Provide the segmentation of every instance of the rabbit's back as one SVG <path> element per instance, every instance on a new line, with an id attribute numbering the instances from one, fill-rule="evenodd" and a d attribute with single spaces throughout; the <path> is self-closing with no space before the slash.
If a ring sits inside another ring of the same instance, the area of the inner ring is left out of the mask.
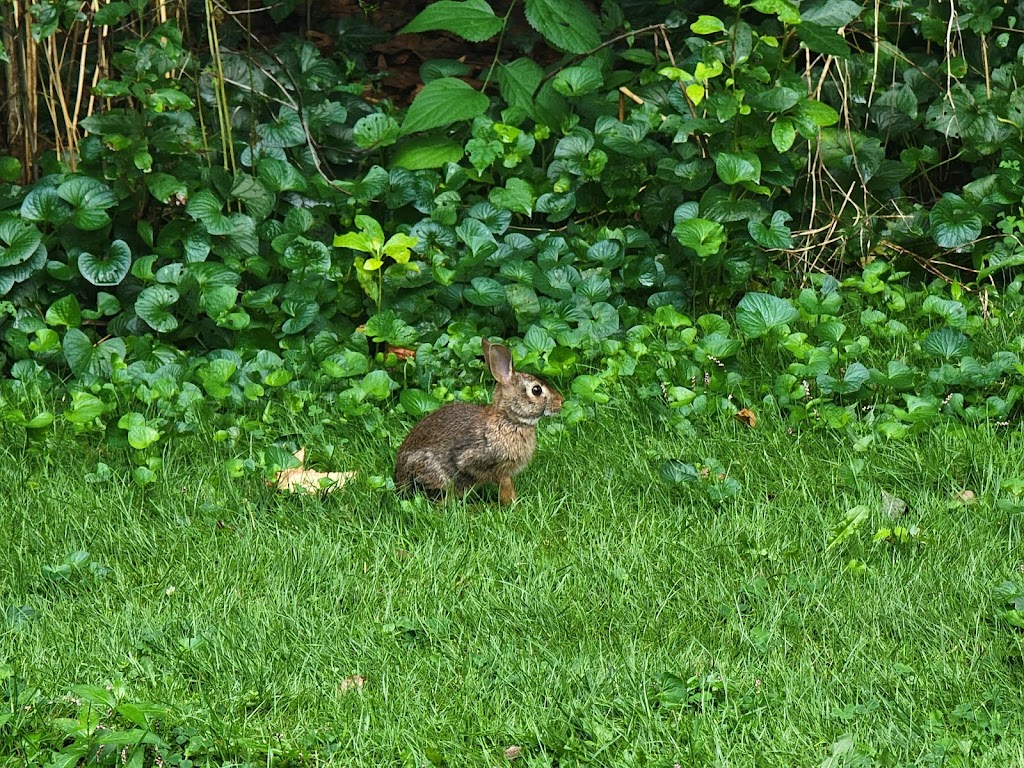
<path id="1" fill-rule="evenodd" d="M 418 487 L 424 490 L 442 491 L 446 486 L 458 483 L 460 457 L 483 442 L 482 430 L 485 423 L 485 406 L 466 403 L 451 403 L 429 414 L 414 426 L 399 449 L 396 458 L 394 480 L 397 487 L 403 489 Z"/>
<path id="2" fill-rule="evenodd" d="M 454 402 L 431 413 L 415 426 L 401 446 L 396 457 L 394 480 L 399 489 L 418 489 L 441 492 L 448 486 L 460 491 L 475 485 L 498 482 L 504 477 L 515 477 L 530 461 L 536 448 L 536 433 L 533 426 L 514 423 L 504 418 L 491 407 Z"/>

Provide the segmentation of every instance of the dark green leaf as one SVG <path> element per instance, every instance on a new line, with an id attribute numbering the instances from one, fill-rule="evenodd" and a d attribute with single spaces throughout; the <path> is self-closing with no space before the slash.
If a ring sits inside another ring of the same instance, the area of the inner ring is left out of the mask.
<path id="1" fill-rule="evenodd" d="M 962 247 L 976 240 L 980 236 L 982 229 L 982 220 L 977 207 L 965 201 L 958 195 L 946 192 L 941 199 L 934 204 L 929 217 L 933 238 L 939 247 L 953 249 Z"/>
<path id="2" fill-rule="evenodd" d="M 487 109 L 490 102 L 487 96 L 474 89 L 463 81 L 453 78 L 443 78 L 426 84 L 416 97 L 407 112 L 401 131 L 403 135 L 447 126 L 453 123 L 470 120 L 484 113 Z"/>
<path id="3" fill-rule="evenodd" d="M 92 284 L 98 286 L 111 286 L 118 285 L 127 275 L 131 267 L 132 255 L 129 246 L 122 240 L 114 240 L 103 257 L 99 257 L 87 252 L 80 254 L 78 260 L 78 268 L 83 277 Z"/>
<path id="4" fill-rule="evenodd" d="M 678 222 L 673 229 L 673 234 L 681 244 L 694 250 L 701 259 L 718 253 L 725 244 L 727 237 L 722 224 L 701 218 L 691 218 Z"/>
<path id="5" fill-rule="evenodd" d="M 422 390 L 416 389 L 404 389 L 399 398 L 400 404 L 405 412 L 414 418 L 418 419 L 441 406 L 441 402 L 432 395 Z"/>
<path id="6" fill-rule="evenodd" d="M 177 290 L 168 286 L 156 285 L 144 289 L 136 299 L 135 310 L 137 315 L 152 328 L 158 332 L 165 333 L 172 331 L 178 327 L 178 320 L 169 310 L 178 301 L 179 295 Z"/>
<path id="7" fill-rule="evenodd" d="M 352 130 L 353 139 L 360 148 L 367 149 L 388 146 L 396 142 L 400 134 L 400 127 L 398 122 L 390 115 L 378 112 L 362 117 L 357 121 Z"/>
<path id="8" fill-rule="evenodd" d="M 580 0 L 525 0 L 525 10 L 527 19 L 531 26 L 557 48 L 569 53 L 582 54 L 597 48 L 601 42 L 597 19 L 591 10 Z"/>
<path id="9" fill-rule="evenodd" d="M 761 163 L 759 158 L 751 152 L 731 153 L 722 152 L 715 156 L 716 170 L 720 179 L 728 185 L 734 185 L 746 181 L 759 183 L 761 174 Z"/>
<path id="10" fill-rule="evenodd" d="M 747 293 L 738 304 L 736 312 L 736 321 L 738 326 L 748 337 L 755 338 L 762 336 L 774 329 L 790 323 L 798 317 L 798 311 L 789 301 L 769 294 L 759 293 Z"/>
<path id="11" fill-rule="evenodd" d="M 410 33 L 440 30 L 449 32 L 471 42 L 477 43 L 482 42 L 496 35 L 503 28 L 503 20 L 496 16 L 486 0 L 465 0 L 461 2 L 454 0 L 434 0 L 398 33 Z"/>

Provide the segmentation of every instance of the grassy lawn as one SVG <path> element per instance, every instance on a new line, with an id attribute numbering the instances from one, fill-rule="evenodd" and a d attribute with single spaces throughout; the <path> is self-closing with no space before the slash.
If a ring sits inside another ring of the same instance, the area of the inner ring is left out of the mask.
<path id="1" fill-rule="evenodd" d="M 199 437 L 170 443 L 159 483 L 142 490 L 131 483 L 126 456 L 96 453 L 89 440 L 63 436 L 29 450 L 16 432 L 0 433 L 0 529 L 11 533 L 0 559 L 0 705 L 15 718 L 0 722 L 0 752 L 19 765 L 40 733 L 58 747 L 52 717 L 77 716 L 71 686 L 115 684 L 126 701 L 171 705 L 161 735 L 175 732 L 200 766 L 203 754 L 246 757 L 267 766 L 269 752 L 287 764 L 390 765 L 503 765 L 507 747 L 521 747 L 516 764 L 529 766 L 1024 765 L 1022 633 L 996 620 L 994 591 L 1004 580 L 1023 582 L 1022 518 L 995 506 L 1003 480 L 1024 477 L 1024 440 L 1016 429 L 946 427 L 855 454 L 851 437 L 822 430 L 791 434 L 767 413 L 754 430 L 725 418 L 700 421 L 695 440 L 665 433 L 640 407 L 620 404 L 589 424 L 541 433 L 537 459 L 517 483 L 521 498 L 511 509 L 489 503 L 402 504 L 391 494 L 359 481 L 324 499 L 275 495 L 258 476 L 228 479 L 221 464 L 255 449 Z M 322 469 L 358 469 L 362 477 L 387 474 L 406 425 L 396 425 L 391 445 L 360 434 L 324 431 L 337 448 L 330 460 L 310 441 L 310 463 Z M 738 494 L 714 502 L 715 477 L 670 487 L 658 474 L 669 456 L 700 467 L 713 458 L 741 485 Z M 867 505 L 870 515 L 847 539 L 827 550 L 832 531 L 855 505 Z M 910 543 L 871 542 L 879 528 L 920 526 Z M 882 490 L 907 502 L 908 510 L 895 521 L 883 510 Z M 22 717 L 13 689 L 37 689 L 42 695 Z M 87 482 L 98 460 L 114 468 L 112 479 Z M 71 569 L 53 568 L 78 549 L 89 554 Z M 956 498 L 966 488 L 977 494 L 973 505 Z M 863 459 L 855 478 L 842 468 Z"/>

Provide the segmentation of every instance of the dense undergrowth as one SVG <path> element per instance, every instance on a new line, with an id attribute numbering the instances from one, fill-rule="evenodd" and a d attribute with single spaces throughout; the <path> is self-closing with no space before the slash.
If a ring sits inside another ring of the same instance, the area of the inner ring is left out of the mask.
<path id="1" fill-rule="evenodd" d="M 179 17 L 160 24 L 145 3 L 115 4 L 97 16 L 44 3 L 33 7 L 38 44 L 53 46 L 96 26 L 112 31 L 91 92 L 93 110 L 73 124 L 52 122 L 58 153 L 3 162 L 0 273 L 3 420 L 43 435 L 56 417 L 139 451 L 139 482 L 155 478 L 162 440 L 189 430 L 196 411 L 213 412 L 240 438 L 231 413 L 247 403 L 299 412 L 327 408 L 377 430 L 382 406 L 417 416 L 444 400 L 478 394 L 464 372 L 476 364 L 479 335 L 511 339 L 519 363 L 555 377 L 573 391 L 569 422 L 606 397 L 608 381 L 627 377 L 683 431 L 690 411 L 777 403 L 792 424 L 812 417 L 832 426 L 866 420 L 892 437 L 941 417 L 1009 419 L 1018 395 L 1020 336 L 1000 324 L 1018 305 L 1020 174 L 1019 20 L 1000 4 L 957 11 L 880 6 L 875 13 L 843 0 L 793 6 L 785 0 L 697 8 L 606 3 L 600 16 L 575 3 L 526 2 L 533 38 L 504 40 L 508 20 L 477 1 L 433 4 L 407 27 L 411 31 L 445 30 L 472 41 L 496 41 L 494 63 L 475 90 L 463 81 L 467 65 L 441 60 L 421 68 L 426 85 L 404 115 L 363 98 L 359 49 L 340 44 L 331 58 L 301 40 L 285 38 L 267 48 L 230 15 L 200 36 Z M 743 358 L 756 362 L 775 348 L 784 350 L 772 387 L 744 385 Z M 543 43 L 565 52 L 564 62 L 546 73 L 523 51 Z"/>

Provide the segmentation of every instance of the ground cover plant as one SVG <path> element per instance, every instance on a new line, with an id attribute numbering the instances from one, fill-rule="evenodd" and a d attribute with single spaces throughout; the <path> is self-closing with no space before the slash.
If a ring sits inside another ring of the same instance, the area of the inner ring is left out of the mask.
<path id="1" fill-rule="evenodd" d="M 1019 699 L 1024 596 L 1019 529 L 1024 483 L 1018 457 L 1023 359 L 1021 9 L 996 2 L 943 7 L 919 1 L 864 7 L 848 0 L 699 3 L 435 1 L 382 32 L 373 11 L 333 20 L 327 46 L 314 7 L 288 1 L 245 14 L 214 2 L 110 3 L 98 9 L 50 1 L 1 4 L 7 154 L 0 158 L 0 474 L 0 525 L 14 533 L 0 576 L 0 755 L 14 765 L 412 764 L 649 765 L 701 764 L 1006 765 L 1021 760 Z M 482 497 L 437 506 L 393 497 L 392 454 L 413 422 L 446 402 L 485 400 L 490 380 L 479 354 L 483 337 L 507 342 L 518 366 L 551 379 L 567 397 L 511 510 Z M 463 47 L 458 59 L 423 56 L 414 95 L 388 89 L 387 51 L 440 35 Z M 298 470 L 303 448 L 310 470 L 352 479 L 328 495 L 291 498 L 272 488 L 280 470 Z"/>

